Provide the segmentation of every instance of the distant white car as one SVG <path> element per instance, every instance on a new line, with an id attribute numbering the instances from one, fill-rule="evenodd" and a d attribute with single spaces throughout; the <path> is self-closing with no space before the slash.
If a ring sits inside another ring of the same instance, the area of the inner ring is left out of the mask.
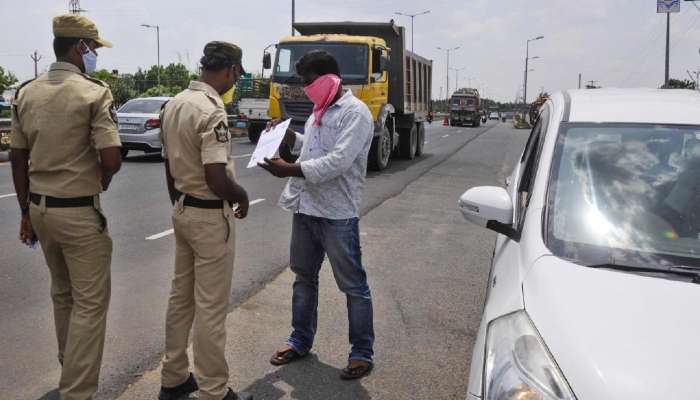
<path id="1" fill-rule="evenodd" d="M 500 117 L 498 112 L 491 112 L 489 115 L 489 120 L 498 120 Z"/>
<path id="2" fill-rule="evenodd" d="M 483 314 L 473 353 L 467 399 L 588 399 L 592 400 L 697 399 L 700 394 L 700 309 L 700 93 L 684 90 L 600 90 L 560 92 L 545 103 L 518 163 L 504 187 L 478 187 L 468 190 L 458 201 L 465 218 L 498 233 Z"/>
<path id="3" fill-rule="evenodd" d="M 162 145 L 160 137 L 160 127 L 161 125 L 159 115 L 162 105 L 171 99 L 171 97 L 148 97 L 144 98 L 136 98 L 128 101 L 117 110 L 118 128 L 119 135 L 122 143 L 122 157 L 126 157 L 130 150 L 139 150 L 148 153 L 160 153 L 162 149 Z"/>

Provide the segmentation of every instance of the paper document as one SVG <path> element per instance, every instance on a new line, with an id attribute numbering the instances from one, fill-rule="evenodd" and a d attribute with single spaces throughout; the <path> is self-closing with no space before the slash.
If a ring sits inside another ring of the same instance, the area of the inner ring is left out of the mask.
<path id="1" fill-rule="evenodd" d="M 274 158 L 291 122 L 291 118 L 276 125 L 276 127 L 267 132 L 263 130 L 260 136 L 256 147 L 246 168 L 252 168 L 257 166 L 258 162 L 264 162 L 264 158 Z"/>

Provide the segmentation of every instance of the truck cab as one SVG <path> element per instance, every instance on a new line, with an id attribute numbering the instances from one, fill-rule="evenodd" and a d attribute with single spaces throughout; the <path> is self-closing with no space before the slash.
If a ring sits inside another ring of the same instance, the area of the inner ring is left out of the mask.
<path id="1" fill-rule="evenodd" d="M 413 54 L 405 48 L 405 30 L 392 21 L 388 23 L 343 22 L 295 23 L 294 27 L 302 35 L 283 37 L 277 45 L 276 55 L 271 78 L 269 114 L 272 119 L 292 119 L 291 127 L 302 134 L 305 123 L 312 113 L 313 105 L 304 94 L 302 82 L 296 73 L 295 64 L 305 54 L 313 50 L 322 50 L 332 54 L 339 64 L 343 87 L 351 90 L 356 97 L 368 106 L 374 121 L 374 136 L 367 165 L 372 169 L 381 170 L 388 167 L 392 154 L 411 159 L 422 154 L 424 139 L 424 123 L 430 104 L 432 61 Z"/>

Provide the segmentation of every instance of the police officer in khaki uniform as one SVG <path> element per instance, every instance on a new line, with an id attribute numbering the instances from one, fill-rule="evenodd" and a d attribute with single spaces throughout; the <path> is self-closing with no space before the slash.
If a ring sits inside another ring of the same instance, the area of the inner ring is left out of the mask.
<path id="1" fill-rule="evenodd" d="M 53 19 L 54 49 L 57 60 L 46 73 L 22 85 L 16 94 L 12 109 L 11 159 L 14 183 L 22 214 L 19 239 L 31 246 L 39 239 L 50 272 L 59 361 L 62 365 L 59 390 L 61 400 L 89 400 L 97 389 L 103 350 L 108 305 L 110 297 L 110 270 L 112 243 L 99 202 L 99 193 L 107 189 L 113 176 L 120 168 L 120 144 L 110 90 L 104 82 L 92 78 L 87 74 L 95 69 L 98 47 L 111 47 L 110 43 L 100 38 L 95 23 L 79 15 L 63 15 Z"/>
<path id="2" fill-rule="evenodd" d="M 226 334 L 225 323 L 228 310 L 234 259 L 235 234 L 233 217 L 245 218 L 249 205 L 246 191 L 236 183 L 227 118 L 220 95 L 231 89 L 243 71 L 241 63 L 242 51 L 235 45 L 223 42 L 210 42 L 205 46 L 200 80 L 191 82 L 188 88 L 169 101 L 161 111 L 163 150 L 170 198 L 174 206 L 172 218 L 176 243 L 175 268 L 166 320 L 166 348 L 163 364 L 160 400 L 177 399 L 199 389 L 199 399 L 204 400 L 253 399 L 249 394 L 233 392 L 227 385 L 229 373 L 225 355 Z M 188 339 L 191 328 L 193 336 L 194 368 L 198 383 L 190 372 L 187 353 Z M 234 203 L 239 205 L 234 212 L 230 206 Z"/>

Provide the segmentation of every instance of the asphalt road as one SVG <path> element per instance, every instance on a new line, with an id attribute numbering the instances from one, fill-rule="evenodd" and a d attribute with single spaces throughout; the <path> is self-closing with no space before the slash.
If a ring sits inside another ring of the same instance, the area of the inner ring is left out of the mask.
<path id="1" fill-rule="evenodd" d="M 157 157 L 136 155 L 127 159 L 103 200 L 114 245 L 112 269 L 112 295 L 99 399 L 113 399 L 146 370 L 154 368 L 162 356 L 165 312 L 173 262 L 173 237 L 167 232 L 171 227 L 162 163 Z M 0 320 L 0 365 L 5 366 L 0 382 L 4 397 L 16 399 L 35 399 L 44 397 L 55 388 L 60 372 L 55 356 L 56 350 L 47 268 L 40 250 L 32 250 L 19 244 L 17 239 L 18 211 L 8 163 L 0 163 Z M 232 309 L 239 305 L 281 272 L 287 264 L 291 215 L 277 208 L 276 203 L 285 181 L 269 176 L 264 170 L 244 168 L 254 147 L 244 139 L 236 139 L 234 145 L 238 178 L 248 192 L 253 205 L 247 219 L 238 223 L 236 265 L 232 295 Z M 479 128 L 444 127 L 434 123 L 426 128 L 425 155 L 415 160 L 394 160 L 389 168 L 381 173 L 369 173 L 366 186 L 362 214 L 400 193 L 406 186 L 458 151 L 476 137 L 495 126 L 495 121 Z"/>

